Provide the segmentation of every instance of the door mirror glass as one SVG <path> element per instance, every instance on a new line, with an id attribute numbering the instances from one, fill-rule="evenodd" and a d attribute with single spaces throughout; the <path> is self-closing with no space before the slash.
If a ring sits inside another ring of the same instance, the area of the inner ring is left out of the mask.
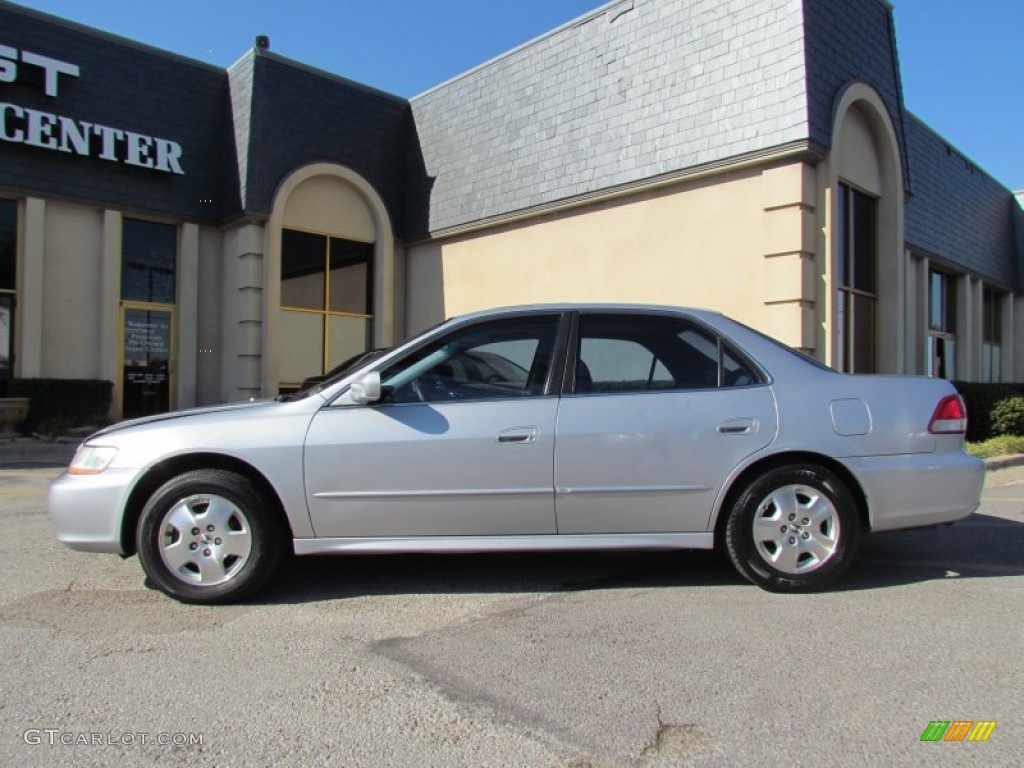
<path id="1" fill-rule="evenodd" d="M 360 405 L 365 405 L 377 402 L 381 399 L 382 394 L 381 379 L 379 372 L 371 371 L 358 377 L 352 384 L 349 391 L 350 396 L 353 402 Z"/>

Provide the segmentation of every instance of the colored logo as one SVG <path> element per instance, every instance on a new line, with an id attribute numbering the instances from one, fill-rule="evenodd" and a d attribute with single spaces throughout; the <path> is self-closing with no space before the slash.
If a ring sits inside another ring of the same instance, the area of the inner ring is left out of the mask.
<path id="1" fill-rule="evenodd" d="M 928 742 L 946 741 L 950 742 L 977 741 L 988 741 L 998 721 L 931 721 L 925 729 L 919 741 Z"/>

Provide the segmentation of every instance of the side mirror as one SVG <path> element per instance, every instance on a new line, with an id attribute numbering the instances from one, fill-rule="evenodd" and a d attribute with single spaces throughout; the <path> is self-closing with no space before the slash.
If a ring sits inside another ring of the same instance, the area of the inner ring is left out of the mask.
<path id="1" fill-rule="evenodd" d="M 361 405 L 365 405 L 374 403 L 380 400 L 382 395 L 382 389 L 381 380 L 379 372 L 373 371 L 364 374 L 360 376 L 351 384 L 349 392 L 351 400 L 355 403 Z"/>

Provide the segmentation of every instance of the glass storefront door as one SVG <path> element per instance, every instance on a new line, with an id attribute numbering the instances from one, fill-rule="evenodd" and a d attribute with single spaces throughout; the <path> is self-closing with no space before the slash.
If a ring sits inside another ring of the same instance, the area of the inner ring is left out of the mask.
<path id="1" fill-rule="evenodd" d="M 170 411 L 172 389 L 173 309 L 127 303 L 122 305 L 121 328 L 122 376 L 121 387 L 122 418 L 132 418 Z"/>

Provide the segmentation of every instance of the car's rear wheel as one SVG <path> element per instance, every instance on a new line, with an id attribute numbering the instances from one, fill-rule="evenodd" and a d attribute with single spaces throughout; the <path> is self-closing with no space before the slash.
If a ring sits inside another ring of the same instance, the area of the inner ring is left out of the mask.
<path id="1" fill-rule="evenodd" d="M 728 512 L 725 534 L 725 541 L 731 562 L 746 579 L 769 591 L 813 591 L 829 587 L 847 570 L 855 555 L 860 536 L 860 524 L 856 503 L 847 487 L 833 472 L 814 464 L 799 464 L 771 469 L 755 479 L 744 489 Z"/>
<path id="2" fill-rule="evenodd" d="M 170 479 L 152 495 L 143 509 L 137 531 L 137 548 L 141 563 L 150 583 L 171 597 L 189 603 L 221 603 L 243 599 L 261 588 L 272 575 L 282 557 L 284 537 L 278 518 L 249 479 L 236 473 L 220 470 L 195 470 Z"/>

